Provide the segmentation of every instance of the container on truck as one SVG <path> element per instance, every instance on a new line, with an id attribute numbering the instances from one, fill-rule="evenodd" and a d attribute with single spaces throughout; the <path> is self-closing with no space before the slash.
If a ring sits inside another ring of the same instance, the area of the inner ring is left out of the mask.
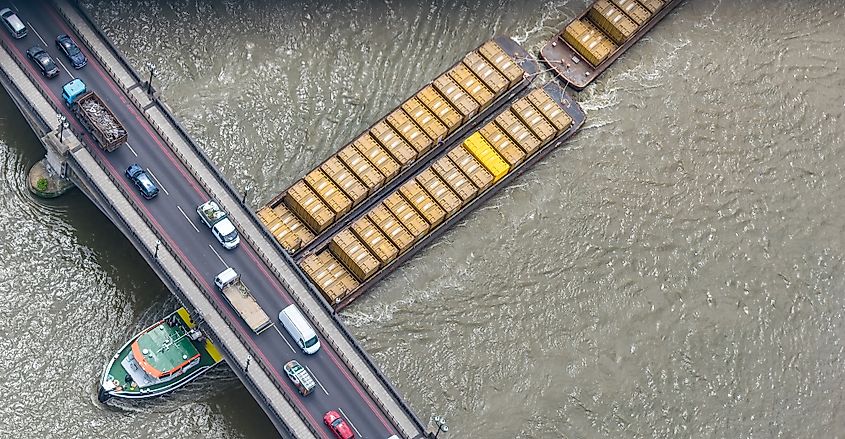
<path id="1" fill-rule="evenodd" d="M 102 149 L 111 152 L 127 142 L 128 136 L 125 128 L 106 104 L 94 91 L 88 91 L 84 82 L 77 78 L 65 84 L 62 88 L 62 96 L 65 103 L 73 112 L 81 123 L 89 132 Z"/>

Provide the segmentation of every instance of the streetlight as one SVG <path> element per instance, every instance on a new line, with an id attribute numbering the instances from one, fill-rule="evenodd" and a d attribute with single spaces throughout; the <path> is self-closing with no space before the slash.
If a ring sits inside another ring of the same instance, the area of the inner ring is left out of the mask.
<path id="1" fill-rule="evenodd" d="M 154 257 L 157 261 L 158 259 L 158 252 L 161 241 L 159 240 L 157 240 L 155 246 Z"/>
<path id="2" fill-rule="evenodd" d="M 432 435 L 430 435 L 431 438 L 436 439 L 439 435 L 440 432 L 448 433 L 448 427 L 445 418 L 438 416 L 433 416 L 433 420 L 437 426 L 437 431 Z"/>
<path id="3" fill-rule="evenodd" d="M 63 131 L 69 127 L 69 123 L 67 122 L 67 118 L 63 115 L 58 113 L 57 117 L 59 122 L 60 128 L 60 144 L 63 140 Z"/>
<path id="4" fill-rule="evenodd" d="M 147 90 L 148 94 L 152 94 L 152 82 L 154 77 L 155 69 L 155 65 L 152 63 L 147 63 L 147 65 L 150 71 L 150 78 L 149 78 Z"/>

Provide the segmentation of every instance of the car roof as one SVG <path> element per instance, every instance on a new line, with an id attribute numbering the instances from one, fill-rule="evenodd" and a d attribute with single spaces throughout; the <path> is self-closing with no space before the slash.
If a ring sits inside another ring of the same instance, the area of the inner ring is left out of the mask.
<path id="1" fill-rule="evenodd" d="M 231 221 L 227 217 L 214 225 L 222 235 L 228 235 L 236 230 L 234 226 Z"/>

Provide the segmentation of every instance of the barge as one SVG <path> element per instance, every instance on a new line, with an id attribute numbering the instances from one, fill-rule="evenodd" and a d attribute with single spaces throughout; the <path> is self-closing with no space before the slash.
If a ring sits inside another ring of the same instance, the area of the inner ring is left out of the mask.
<path id="1" fill-rule="evenodd" d="M 284 250 L 296 258 L 311 252 L 325 239 L 348 227 L 353 219 L 370 210 L 376 202 L 395 190 L 407 175 L 415 174 L 456 141 L 464 137 L 489 116 L 524 91 L 540 71 L 538 62 L 523 48 L 507 36 L 498 36 L 484 43 L 451 66 L 448 70 L 426 85 L 380 120 L 256 212 L 259 219 Z"/>
<path id="2" fill-rule="evenodd" d="M 451 146 L 442 150 L 426 161 L 425 166 L 411 174 L 392 190 L 375 199 L 369 208 L 352 217 L 345 227 L 314 241 L 311 251 L 299 257 L 297 263 L 333 308 L 342 309 L 489 198 L 574 134 L 583 124 L 586 115 L 560 84 L 550 83 L 540 88 L 532 87 L 479 128 L 467 133 Z"/>
<path id="3" fill-rule="evenodd" d="M 568 23 L 564 29 L 547 43 L 540 51 L 540 58 L 559 75 L 572 88 L 580 92 L 601 74 L 626 51 L 677 6 L 681 0 L 597 0 L 581 14 Z"/>

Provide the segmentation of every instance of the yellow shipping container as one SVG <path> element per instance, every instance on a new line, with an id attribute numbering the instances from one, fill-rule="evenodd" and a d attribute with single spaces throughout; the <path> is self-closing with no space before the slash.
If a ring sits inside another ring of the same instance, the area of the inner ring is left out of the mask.
<path id="1" fill-rule="evenodd" d="M 382 232 L 368 216 L 363 216 L 353 223 L 351 229 L 355 234 L 380 261 L 383 264 L 387 264 L 394 260 L 398 254 L 398 250 L 385 236 Z"/>
<path id="2" fill-rule="evenodd" d="M 369 212 L 367 216 L 385 236 L 397 249 L 399 254 L 403 253 L 414 243 L 414 238 L 389 209 L 383 203 L 378 205 Z"/>
<path id="3" fill-rule="evenodd" d="M 396 217 L 408 231 L 413 235 L 415 243 L 421 237 L 428 233 L 430 227 L 428 223 L 411 205 L 398 191 L 393 193 L 385 199 L 383 203 Z"/>
<path id="4" fill-rule="evenodd" d="M 272 209 L 287 228 L 295 235 L 296 239 L 285 236 L 277 236 L 277 239 L 283 239 L 292 246 L 288 250 L 293 251 L 297 251 L 301 248 L 311 243 L 315 238 L 313 233 L 295 214 L 285 207 L 284 203 L 280 203 Z M 297 245 L 297 240 L 300 243 Z"/>
<path id="5" fill-rule="evenodd" d="M 326 161 L 320 168 L 344 193 L 352 202 L 353 206 L 364 200 L 368 194 L 368 190 L 364 184 L 354 176 L 351 172 L 337 157 L 333 156 Z"/>
<path id="6" fill-rule="evenodd" d="M 554 137 L 557 131 L 546 118 L 530 101 L 527 97 L 523 97 L 515 102 L 510 108 L 529 128 L 537 137 L 543 145 Z"/>
<path id="7" fill-rule="evenodd" d="M 385 178 L 385 182 L 392 180 L 398 173 L 400 168 L 398 163 L 387 153 L 369 133 L 365 133 L 353 142 L 357 150 L 371 163 L 372 163 Z"/>
<path id="8" fill-rule="evenodd" d="M 418 156 L 425 154 L 435 142 L 405 113 L 404 109 L 399 108 L 390 114 L 386 120 L 417 152 Z"/>
<path id="9" fill-rule="evenodd" d="M 327 301 L 331 304 L 337 304 L 345 297 L 357 288 L 359 284 L 347 270 L 331 255 L 329 251 L 325 251 L 317 255 L 310 255 L 303 259 L 300 265 L 306 274 L 322 292 Z"/>
<path id="10" fill-rule="evenodd" d="M 456 212 L 462 205 L 462 201 L 456 193 L 449 188 L 446 184 L 434 171 L 431 167 L 422 171 L 415 179 L 425 190 L 440 206 L 445 212 L 447 218 Z"/>
<path id="11" fill-rule="evenodd" d="M 539 139 L 526 127 L 524 123 L 517 118 L 510 109 L 501 113 L 496 117 L 495 122 L 499 128 L 509 135 L 520 147 L 529 156 L 533 154 L 541 144 Z"/>
<path id="12" fill-rule="evenodd" d="M 568 25 L 564 32 L 564 39 L 583 57 L 594 66 L 598 66 L 602 62 L 612 53 L 617 49 L 617 46 L 597 28 L 588 22 L 576 19 Z"/>
<path id="13" fill-rule="evenodd" d="M 473 156 L 480 163 L 490 172 L 494 179 L 494 183 L 504 177 L 510 171 L 510 166 L 487 141 L 479 132 L 475 132 L 464 141 L 463 145 Z"/>
<path id="14" fill-rule="evenodd" d="M 383 185 L 385 180 L 383 175 L 351 144 L 343 148 L 337 155 L 340 159 L 353 173 L 358 179 L 366 185 L 370 193 L 372 193 Z"/>
<path id="15" fill-rule="evenodd" d="M 439 205 L 415 180 L 410 180 L 400 187 L 400 192 L 433 228 L 445 219 L 446 213 Z"/>
<path id="16" fill-rule="evenodd" d="M 508 79 L 511 88 L 524 78 L 525 71 L 508 55 L 504 51 L 495 41 L 491 40 L 480 46 L 479 53 L 486 59 L 501 73 Z"/>
<path id="17" fill-rule="evenodd" d="M 335 221 L 335 216 L 332 210 L 320 200 L 316 193 L 308 187 L 304 180 L 299 180 L 285 193 L 284 200 L 288 207 L 315 232 L 319 233 Z"/>
<path id="18" fill-rule="evenodd" d="M 331 251 L 344 265 L 351 272 L 360 280 L 365 280 L 372 276 L 380 268 L 380 262 L 349 229 L 344 229 L 334 236 L 330 242 L 329 247 Z"/>
<path id="19" fill-rule="evenodd" d="M 331 208 L 337 217 L 344 215 L 352 208 L 352 201 L 328 178 L 328 176 L 318 168 L 306 175 L 305 180 L 313 191 L 318 195 L 325 204 Z"/>
<path id="20" fill-rule="evenodd" d="M 432 85 L 428 85 L 417 94 L 416 98 L 426 106 L 440 121 L 447 129 L 450 134 L 463 124 L 463 117 Z"/>
<path id="21" fill-rule="evenodd" d="M 544 89 L 534 89 L 528 96 L 529 100 L 534 104 L 547 119 L 551 121 L 557 131 L 558 136 L 567 130 L 572 125 L 573 121 L 571 117 L 561 108 L 559 104 L 552 99 Z"/>
<path id="22" fill-rule="evenodd" d="M 644 7 L 636 0 L 612 0 L 614 4 L 628 16 L 632 20 L 640 26 L 648 21 L 652 14 L 649 10 Z"/>
<path id="23" fill-rule="evenodd" d="M 492 121 L 479 130 L 481 134 L 513 168 L 523 161 L 526 155 L 524 151 Z"/>
<path id="24" fill-rule="evenodd" d="M 591 7 L 588 12 L 588 16 L 592 21 L 618 44 L 623 44 L 635 33 L 639 26 L 617 7 L 608 0 L 597 0 Z"/>
<path id="25" fill-rule="evenodd" d="M 482 192 L 492 185 L 493 177 L 462 145 L 458 145 L 449 152 L 448 156 L 455 164 L 470 180 L 478 188 L 479 192 Z"/>
<path id="26" fill-rule="evenodd" d="M 287 251 L 292 253 L 297 251 L 314 239 L 314 235 L 296 219 L 296 226 L 305 232 L 304 236 L 300 237 L 278 216 L 275 210 L 266 206 L 256 213 L 269 232 Z M 291 217 L 294 216 L 281 205 L 280 205 Z"/>
<path id="27" fill-rule="evenodd" d="M 474 198 L 478 194 L 478 189 L 469 179 L 454 163 L 447 155 L 437 160 L 432 167 L 432 168 L 443 180 L 461 199 L 463 204 Z"/>
<path id="28" fill-rule="evenodd" d="M 470 52 L 464 57 L 463 62 L 493 93 L 497 97 L 510 88 L 510 82 L 493 66 L 489 62 L 476 52 Z"/>
<path id="29" fill-rule="evenodd" d="M 448 131 L 446 127 L 416 98 L 412 97 L 403 104 L 402 108 L 418 126 L 422 128 L 429 138 L 436 140 L 445 138 Z"/>
<path id="30" fill-rule="evenodd" d="M 492 92 L 462 63 L 461 63 L 449 70 L 448 75 L 466 91 L 479 105 L 481 109 L 484 109 L 492 103 L 494 96 Z"/>
<path id="31" fill-rule="evenodd" d="M 435 79 L 433 83 L 434 87 L 460 112 L 466 121 L 476 115 L 480 108 L 479 104 L 462 89 L 447 73 Z"/>
<path id="32" fill-rule="evenodd" d="M 653 14 L 660 10 L 664 5 L 664 1 L 660 0 L 638 0 L 643 6 Z"/>
<path id="33" fill-rule="evenodd" d="M 370 133 L 399 164 L 403 168 L 417 159 L 417 152 L 406 143 L 399 134 L 385 122 L 381 120 L 371 128 Z"/>

